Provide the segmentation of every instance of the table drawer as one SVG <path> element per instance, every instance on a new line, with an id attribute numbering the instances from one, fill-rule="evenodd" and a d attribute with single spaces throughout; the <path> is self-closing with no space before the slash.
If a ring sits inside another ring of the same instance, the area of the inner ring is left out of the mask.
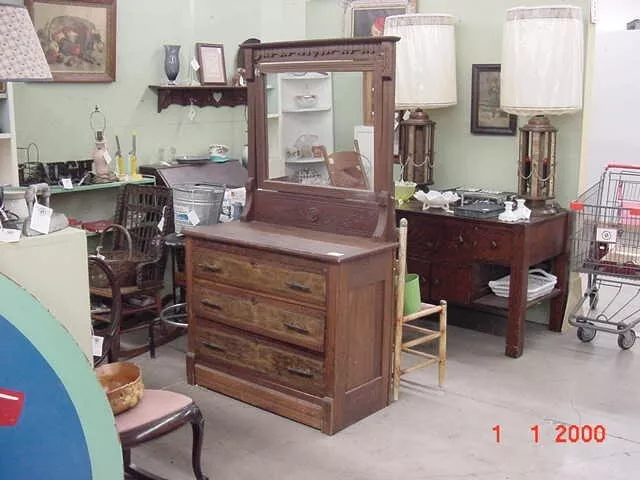
<path id="1" fill-rule="evenodd" d="M 511 234 L 495 228 L 487 228 L 476 225 L 469 225 L 460 223 L 448 225 L 443 235 L 443 241 L 435 257 L 442 260 L 460 262 L 483 261 L 491 261 L 510 262 L 512 257 Z"/>
<path id="2" fill-rule="evenodd" d="M 318 351 L 324 351 L 325 319 L 325 311 L 306 308 L 296 304 L 278 301 L 240 289 L 229 287 L 223 287 L 204 280 L 195 280 L 193 284 L 194 312 L 199 318 L 215 320 L 235 327 L 244 329 Z M 202 325 L 209 324 L 206 319 Z"/>
<path id="3" fill-rule="evenodd" d="M 505 264 L 510 264 L 515 253 L 513 247 L 513 235 L 503 230 L 494 228 L 486 228 L 478 226 L 473 228 L 472 234 L 476 243 L 474 256 L 479 261 L 496 261 Z"/>
<path id="4" fill-rule="evenodd" d="M 312 302 L 318 305 L 326 305 L 326 280 L 323 268 L 311 262 L 292 262 L 290 258 L 285 256 L 269 254 L 260 259 L 260 251 L 247 251 L 243 254 L 236 254 L 221 250 L 208 248 L 196 245 L 193 250 L 193 259 L 192 266 L 194 279 L 199 277 L 273 295 L 283 296 L 292 299 L 305 302 Z"/>
<path id="5" fill-rule="evenodd" d="M 325 388 L 324 369 L 323 359 L 312 355 L 286 348 L 251 335 L 247 335 L 242 332 L 223 327 L 212 323 L 208 328 L 196 327 L 196 356 L 231 366 L 241 367 L 264 375 L 270 379 L 302 390 L 311 393 L 323 393 Z"/>

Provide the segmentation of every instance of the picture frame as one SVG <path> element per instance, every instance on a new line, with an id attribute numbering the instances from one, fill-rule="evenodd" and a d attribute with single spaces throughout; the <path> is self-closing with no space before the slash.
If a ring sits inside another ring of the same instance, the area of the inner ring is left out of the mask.
<path id="1" fill-rule="evenodd" d="M 416 12 L 417 4 L 417 0 L 352 0 L 345 9 L 345 18 L 344 20 L 346 37 L 359 37 L 382 36 L 384 27 L 384 19 L 389 16 Z"/>
<path id="2" fill-rule="evenodd" d="M 24 4 L 28 10 L 37 33 L 55 82 L 113 82 L 116 78 L 116 42 L 117 0 L 25 0 Z"/>
<path id="3" fill-rule="evenodd" d="M 474 134 L 515 136 L 517 129 L 517 116 L 508 114 L 500 109 L 500 78 L 501 64 L 472 64 L 472 85 L 470 131 Z"/>
<path id="4" fill-rule="evenodd" d="M 7 86 L 6 82 L 2 81 L 4 82 L 0 82 L 0 96 L 4 97 L 7 93 Z"/>
<path id="5" fill-rule="evenodd" d="M 224 48 L 222 44 L 196 43 L 196 49 L 197 57 L 200 67 L 198 71 L 199 76 L 199 80 L 202 85 L 226 85 L 227 81 L 224 54 Z"/>

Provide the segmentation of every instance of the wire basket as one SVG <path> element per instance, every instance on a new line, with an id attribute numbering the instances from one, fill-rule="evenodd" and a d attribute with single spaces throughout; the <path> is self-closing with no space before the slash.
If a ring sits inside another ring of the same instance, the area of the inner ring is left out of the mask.
<path id="1" fill-rule="evenodd" d="M 101 259 L 108 264 L 121 287 L 136 286 L 137 278 L 136 266 L 141 262 L 150 261 L 151 257 L 142 254 L 132 250 L 132 240 L 128 230 L 117 224 L 112 224 L 103 230 L 100 239 L 99 245 L 93 255 Z M 104 250 L 104 233 L 110 230 L 119 230 L 124 236 L 128 247 L 124 250 Z M 89 278 L 90 286 L 96 288 L 106 288 L 110 287 L 109 279 L 102 269 L 95 265 L 90 265 L 89 270 Z"/>

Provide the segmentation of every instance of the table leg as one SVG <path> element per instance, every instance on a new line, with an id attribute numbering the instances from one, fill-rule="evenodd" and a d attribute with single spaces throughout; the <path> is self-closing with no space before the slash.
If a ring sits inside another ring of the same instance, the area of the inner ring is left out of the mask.
<path id="1" fill-rule="evenodd" d="M 569 260 L 568 256 L 565 252 L 554 259 L 552 267 L 552 272 L 557 278 L 556 288 L 560 289 L 560 294 L 550 300 L 549 315 L 549 329 L 561 333 L 568 296 L 569 280 Z"/>
<path id="2" fill-rule="evenodd" d="M 526 297 L 528 278 L 527 280 L 528 270 L 527 265 L 512 262 L 510 276 L 509 297 L 507 323 L 505 355 L 510 357 L 517 358 L 521 356 L 523 352 L 524 340 L 524 323 L 526 312 Z"/>

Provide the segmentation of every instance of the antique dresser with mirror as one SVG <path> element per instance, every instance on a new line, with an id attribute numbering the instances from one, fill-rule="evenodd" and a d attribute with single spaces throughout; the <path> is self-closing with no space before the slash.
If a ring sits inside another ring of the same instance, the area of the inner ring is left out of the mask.
<path id="1" fill-rule="evenodd" d="M 395 253 L 395 216 L 392 192 L 392 142 L 396 37 L 377 37 L 255 44 L 244 46 L 248 88 L 249 146 L 249 175 L 246 206 L 241 221 L 186 229 L 186 241 L 189 326 L 188 379 L 191 384 L 198 384 L 332 434 L 388 405 L 390 379 L 393 299 L 393 264 Z M 372 159 L 360 154 L 353 130 L 362 124 L 362 77 L 366 71 L 372 75 L 374 115 Z"/>

